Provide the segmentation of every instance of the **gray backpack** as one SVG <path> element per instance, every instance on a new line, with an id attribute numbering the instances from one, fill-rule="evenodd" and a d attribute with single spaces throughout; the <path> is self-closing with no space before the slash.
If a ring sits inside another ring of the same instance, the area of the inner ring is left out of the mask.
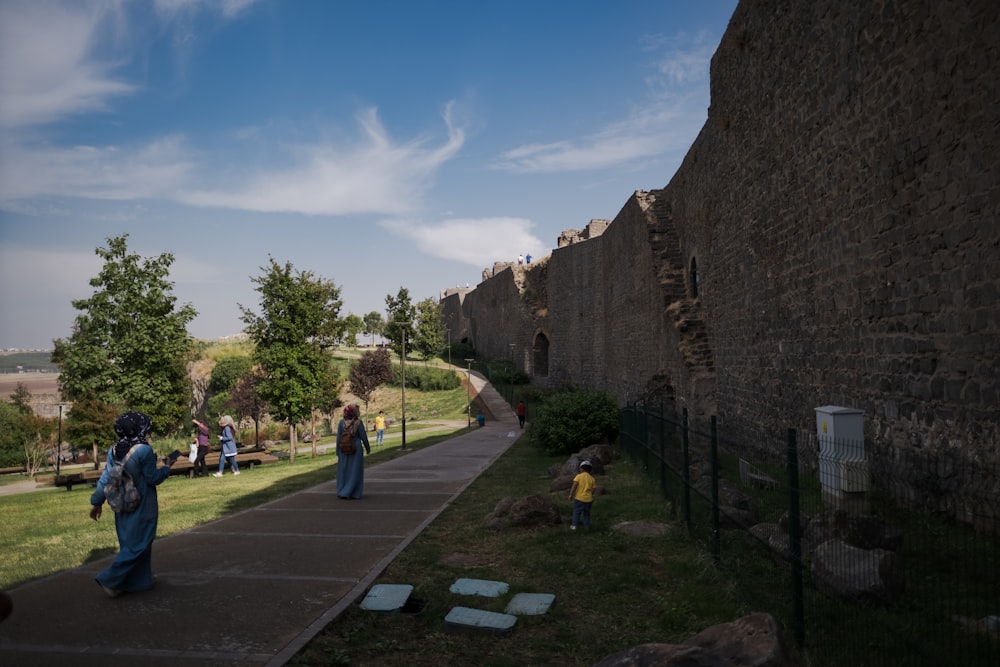
<path id="1" fill-rule="evenodd" d="M 139 445 L 135 445 L 129 451 L 123 461 L 115 461 L 113 457 L 108 479 L 104 486 L 104 492 L 108 504 L 115 513 L 132 512 L 137 508 L 142 497 L 132 477 L 125 468 L 125 464 Z"/>

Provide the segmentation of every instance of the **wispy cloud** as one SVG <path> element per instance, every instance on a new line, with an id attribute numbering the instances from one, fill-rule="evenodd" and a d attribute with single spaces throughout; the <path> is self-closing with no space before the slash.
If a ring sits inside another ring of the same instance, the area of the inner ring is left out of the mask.
<path id="1" fill-rule="evenodd" d="M 489 268 L 496 261 L 512 261 L 520 254 L 531 253 L 540 258 L 548 246 L 530 231 L 536 225 L 528 219 L 505 217 L 486 218 L 458 218 L 445 220 L 437 223 L 428 223 L 410 220 L 382 221 L 381 226 L 394 234 L 413 242 L 416 249 L 429 256 L 468 264 L 478 268 Z"/>
<path id="2" fill-rule="evenodd" d="M 115 12 L 114 4 L 91 2 L 60 5 L 47 2 L 11 1 L 0 3 L 0 127 L 19 128 L 39 126 L 66 118 L 85 111 L 104 110 L 110 98 L 133 92 L 133 86 L 114 77 L 114 72 L 120 63 L 97 60 L 93 55 L 102 24 Z"/>
<path id="3" fill-rule="evenodd" d="M 292 147 L 291 166 L 229 176 L 240 183 L 233 187 L 180 193 L 179 200 L 192 205 L 269 212 L 294 212 L 312 215 L 342 215 L 358 213 L 402 214 L 415 209 L 438 168 L 455 155 L 464 143 L 464 131 L 451 123 L 450 106 L 444 116 L 448 137 L 440 146 L 429 146 L 426 139 L 418 139 L 405 143 L 394 143 L 379 120 L 375 109 L 367 109 L 357 118 L 363 134 L 357 146 L 343 147 L 331 143 Z"/>
<path id="4" fill-rule="evenodd" d="M 560 172 L 602 169 L 657 158 L 668 152 L 684 152 L 706 118 L 708 99 L 701 86 L 708 79 L 712 45 L 705 35 L 666 37 L 659 35 L 648 35 L 643 40 L 645 49 L 658 56 L 651 66 L 653 72 L 644 79 L 646 90 L 645 103 L 630 110 L 624 119 L 607 125 L 588 135 L 545 143 L 526 144 L 504 152 L 494 163 L 495 168 L 511 172 L 526 173 Z"/>

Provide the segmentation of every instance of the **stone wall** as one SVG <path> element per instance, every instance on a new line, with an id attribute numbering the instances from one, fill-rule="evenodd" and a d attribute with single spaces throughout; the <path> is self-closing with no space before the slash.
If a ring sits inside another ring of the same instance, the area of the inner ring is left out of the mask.
<path id="1" fill-rule="evenodd" d="M 484 356 L 506 358 L 512 342 L 517 362 L 530 373 L 539 341 L 548 342 L 548 373 L 536 382 L 607 388 L 623 403 L 636 397 L 666 398 L 701 415 L 715 413 L 726 432 L 813 433 L 815 406 L 842 405 L 864 409 L 866 440 L 883 461 L 929 456 L 997 468 L 1000 403 L 1000 165 L 1000 6 L 992 0 L 822 0 L 793 3 L 743 0 L 737 8 L 712 62 L 711 105 L 707 122 L 675 176 L 663 190 L 633 195 L 601 236 L 559 248 L 516 280 L 518 266 L 498 273 L 465 296 L 460 317 L 468 319 L 472 342 Z"/>

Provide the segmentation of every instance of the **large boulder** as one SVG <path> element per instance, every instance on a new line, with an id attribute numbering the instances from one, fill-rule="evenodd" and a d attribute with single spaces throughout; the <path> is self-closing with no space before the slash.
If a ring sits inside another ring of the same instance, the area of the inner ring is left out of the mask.
<path id="1" fill-rule="evenodd" d="M 553 526 L 561 524 L 561 518 L 558 506 L 547 498 L 541 495 L 534 495 L 516 500 L 506 498 L 500 501 L 494 510 L 486 519 L 486 527 L 496 530 L 511 527 Z"/>
<path id="2" fill-rule="evenodd" d="M 792 659 L 779 634 L 777 625 L 773 617 L 765 613 L 754 613 L 732 622 L 710 627 L 681 644 L 667 644 L 653 643 L 640 645 L 602 658 L 594 667 L 794 667 L 797 663 Z"/>
<path id="3" fill-rule="evenodd" d="M 887 524 L 879 517 L 851 514 L 843 510 L 834 510 L 815 515 L 807 523 L 803 532 L 803 538 L 814 544 L 820 544 L 834 538 L 838 539 L 851 546 L 861 549 L 880 549 L 897 552 L 902 548 L 902 532 L 897 528 Z"/>
<path id="4" fill-rule="evenodd" d="M 905 575 L 899 558 L 895 552 L 882 549 L 864 549 L 852 546 L 839 539 L 835 538 L 818 545 L 812 554 L 811 572 L 817 588 L 827 594 L 852 600 L 880 603 L 893 603 L 905 592 Z"/>

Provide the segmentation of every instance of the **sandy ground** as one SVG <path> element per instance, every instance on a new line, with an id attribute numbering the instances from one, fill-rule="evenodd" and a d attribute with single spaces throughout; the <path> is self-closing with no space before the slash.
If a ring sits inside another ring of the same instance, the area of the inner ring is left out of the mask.
<path id="1" fill-rule="evenodd" d="M 18 383 L 24 383 L 33 395 L 46 394 L 56 394 L 58 390 L 58 373 L 29 373 L 17 374 L 12 373 L 8 374 L 0 374 L 0 396 L 7 400 L 16 390 Z"/>

